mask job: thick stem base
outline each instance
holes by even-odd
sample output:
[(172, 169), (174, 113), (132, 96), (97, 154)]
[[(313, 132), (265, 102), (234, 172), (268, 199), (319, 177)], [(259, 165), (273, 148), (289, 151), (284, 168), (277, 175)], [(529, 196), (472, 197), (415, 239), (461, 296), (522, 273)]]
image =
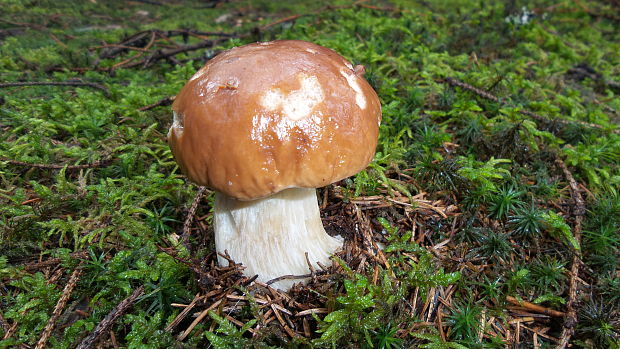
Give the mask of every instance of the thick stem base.
[[(215, 239), (217, 251), (221, 253), (227, 252), (234, 261), (245, 266), (244, 274), (249, 276), (258, 275), (258, 280), (264, 282), (286, 275), (302, 275), (310, 272), (305, 256), (306, 251), (310, 262), (318, 269), (317, 261), (324, 265), (330, 265), (330, 256), (342, 246), (342, 241), (327, 234), (322, 226), (315, 189), (301, 188), (292, 188), (280, 192), (269, 197), (251, 201), (240, 201), (217, 192), (215, 199)], [(273, 287), (286, 290), (301, 279), (286, 279), (273, 283)], [(226, 259), (218, 257), (220, 265), (227, 265)]]

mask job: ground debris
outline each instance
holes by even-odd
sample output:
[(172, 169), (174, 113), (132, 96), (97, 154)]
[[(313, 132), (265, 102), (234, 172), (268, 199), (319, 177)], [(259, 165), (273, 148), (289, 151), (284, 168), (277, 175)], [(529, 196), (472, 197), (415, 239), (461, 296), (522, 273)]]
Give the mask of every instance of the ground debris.
[[(177, 340), (185, 340), (200, 321), (209, 321), (208, 312), (213, 311), (240, 327), (248, 320), (243, 309), (256, 303), (260, 320), (249, 332), (256, 336), (267, 328), (274, 328), (290, 340), (297, 337), (316, 338), (318, 326), (315, 315), (326, 314), (334, 310), (333, 305), (326, 302), (329, 295), (343, 292), (341, 282), (349, 273), (337, 263), (301, 276), (285, 276), (281, 278), (309, 278), (307, 284), (299, 283), (285, 293), (269, 286), (276, 279), (264, 284), (242, 275), (242, 267), (225, 255), (231, 264), (225, 267), (218, 266), (216, 255), (212, 253), (204, 260), (186, 260), (179, 258), (173, 248), (161, 248), (167, 253), (186, 264), (195, 272), (202, 289), (189, 304), (174, 304), (184, 310), (166, 327), (166, 331), (180, 331)], [(439, 220), (459, 215), (457, 210), (443, 207), (441, 201), (424, 199), (425, 192), (412, 198), (411, 204), (406, 197), (397, 197), (391, 200), (379, 197), (359, 197), (343, 202), (339, 187), (330, 188), (326, 204), (329, 215), (324, 216), (327, 233), (336, 234), (346, 231), (344, 249), (336, 254), (348, 267), (361, 273), (371, 270), (376, 285), (378, 270), (390, 270), (391, 266), (382, 250), (385, 243), (385, 238), (374, 218), (395, 209), (405, 214), (414, 214), (418, 221), (430, 219)], [(437, 293), (432, 307), (425, 305), (420, 294), (409, 294), (410, 302), (420, 305), (418, 309), (412, 309), (413, 313), (427, 313), (428, 321), (434, 321), (437, 313), (440, 293), (442, 303), (449, 303), (453, 289)], [(189, 230), (193, 234), (199, 234), (201, 228), (194, 221)], [(338, 217), (337, 223), (330, 217)]]

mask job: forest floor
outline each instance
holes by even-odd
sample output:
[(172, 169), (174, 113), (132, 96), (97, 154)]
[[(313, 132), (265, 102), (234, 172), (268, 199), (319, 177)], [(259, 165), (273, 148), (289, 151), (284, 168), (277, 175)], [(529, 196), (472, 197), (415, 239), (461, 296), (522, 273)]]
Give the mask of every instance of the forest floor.
[[(243, 348), (247, 347), (428, 348), (620, 348), (620, 1), (607, 1), (404, 1), (336, 1), (327, 6), (319, 1), (56, 1), (0, 0), (0, 34), (0, 348)], [(240, 265), (218, 266), (214, 249), (212, 223), (213, 192), (190, 183), (179, 171), (166, 141), (174, 95), (203, 64), (221, 51), (247, 43), (278, 39), (303, 39), (334, 49), (353, 63), (365, 65), (367, 79), (382, 100), (383, 116), (376, 156), (365, 171), (317, 191), (326, 232), (344, 237), (344, 249), (336, 254), (333, 265), (313, 272), (310, 282), (285, 293), (242, 275)]]

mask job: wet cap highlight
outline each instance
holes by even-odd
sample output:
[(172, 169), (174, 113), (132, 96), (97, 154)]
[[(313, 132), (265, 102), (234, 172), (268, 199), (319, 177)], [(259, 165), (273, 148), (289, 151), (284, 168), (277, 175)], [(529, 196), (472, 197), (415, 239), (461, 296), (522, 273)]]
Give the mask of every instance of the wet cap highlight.
[(363, 77), (364, 71), (362, 66), (354, 67), (335, 51), (312, 43), (295, 40), (283, 40), (245, 45), (223, 52), (210, 61), (193, 76), (176, 97), (172, 108), (175, 116), (168, 137), (174, 156), (181, 169), (193, 182), (210, 187), (236, 199), (251, 200), (271, 195), (285, 189), (294, 187), (313, 188), (324, 186), (359, 172), (371, 161), (375, 151), (381, 114), (380, 102), (376, 93)]

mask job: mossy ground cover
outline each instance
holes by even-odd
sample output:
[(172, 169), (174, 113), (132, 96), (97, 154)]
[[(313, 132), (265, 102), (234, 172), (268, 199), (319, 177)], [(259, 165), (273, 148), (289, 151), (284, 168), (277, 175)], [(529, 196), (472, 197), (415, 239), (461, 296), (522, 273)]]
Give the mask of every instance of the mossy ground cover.
[[(32, 348), (39, 342), (55, 348), (89, 347), (166, 348), (306, 347), (449, 348), (559, 347), (568, 342), (578, 348), (620, 348), (620, 135), (620, 6), (619, 2), (485, 1), (444, 0), (436, 1), (337, 2), (327, 6), (318, 2), (122, 1), (67, 2), (2, 0), (0, 22), (0, 348)], [(345, 237), (345, 248), (327, 270), (316, 270), (310, 283), (285, 294), (241, 276), (238, 267), (215, 265), (211, 220), (212, 194), (189, 183), (177, 168), (164, 138), (171, 123), (170, 99), (203, 63), (222, 50), (256, 40), (303, 39), (332, 48), (353, 62), (366, 66), (367, 78), (382, 99), (383, 117), (377, 154), (365, 172), (318, 190), (326, 230)], [(31, 86), (32, 82), (62, 82), (70, 85)]]

